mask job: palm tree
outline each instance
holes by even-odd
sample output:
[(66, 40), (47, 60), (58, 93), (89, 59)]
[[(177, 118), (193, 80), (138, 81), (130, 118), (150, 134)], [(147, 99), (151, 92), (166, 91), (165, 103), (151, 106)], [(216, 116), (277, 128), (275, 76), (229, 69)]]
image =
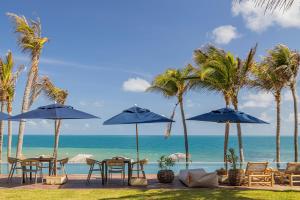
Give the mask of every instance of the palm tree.
[[(233, 106), (236, 111), (238, 111), (238, 96), (241, 89), (247, 86), (248, 86), (249, 78), (249, 74), (251, 70), (251, 69), (255, 63), (254, 57), (256, 52), (257, 44), (255, 47), (251, 48), (249, 52), (245, 61), (243, 61), (239, 58), (237, 58), (237, 66), (233, 66), (234, 73), (232, 73), (233, 89), (232, 98), (231, 96)], [(240, 162), (243, 163), (244, 161), (244, 155), (242, 137), (242, 132), (240, 123), (236, 123), (237, 127), (238, 140), (239, 148)]]
[[(206, 90), (217, 92), (222, 94), (225, 101), (225, 106), (229, 107), (233, 95), (233, 91), (231, 79), (233, 70), (232, 71), (232, 66), (236, 66), (237, 62), (234, 58), (232, 54), (226, 52), (211, 45), (209, 45), (201, 49), (194, 50), (194, 60), (198, 67), (196, 68), (194, 73), (191, 79), (191, 87), (195, 89), (208, 89)], [(227, 155), (228, 142), (229, 138), (230, 124), (226, 122), (225, 127), (224, 150), (224, 161), (225, 167), (227, 170)]]
[[(49, 99), (61, 104), (64, 104), (67, 98), (68, 94), (69, 93), (65, 90), (56, 87), (47, 77), (43, 79), (43, 85), (44, 89), (43, 89), (45, 94)], [(59, 132), (61, 125), (61, 120), (56, 120), (55, 123), (55, 140), (53, 156), (56, 158), (57, 158), (57, 154), (59, 141)]]
[[(16, 14), (11, 13), (6, 14), (12, 19), (15, 26), (15, 32), (18, 33), (18, 43), (21, 48), (23, 52), (29, 52), (31, 56), (31, 67), (29, 71), (26, 86), (24, 92), (21, 112), (27, 112), (29, 108), (29, 103), (30, 93), (32, 92), (32, 88), (34, 84), (38, 78), (38, 68), (40, 55), (44, 45), (49, 39), (41, 36), (41, 24), (39, 20), (36, 21), (30, 20), (30, 23), (28, 23), (25, 17), (16, 15)], [(23, 139), (24, 132), (25, 126), (25, 122), (21, 121), (19, 125), (18, 141), (16, 157), (20, 157), (22, 153)]]
[[(17, 71), (13, 73), (14, 63), (13, 57), (11, 51), (9, 51), (6, 56), (6, 58), (4, 62), (0, 57), (0, 71), (1, 93), (1, 100), (2, 104), (6, 102), (7, 112), (10, 116), (12, 113), (12, 104), (14, 99), (16, 82), (22, 70), (23, 70), (23, 66), (18, 67)], [(11, 152), (12, 136), (12, 125), (11, 121), (8, 121), (8, 126), (7, 133), (8, 131), (7, 150), (7, 157), (10, 157)], [(2, 150), (3, 140), (2, 142), (3, 136), (3, 128), (2, 130), (3, 125), (1, 121), (1, 133), (0, 155), (2, 160)]]
[[(235, 109), (238, 110), (238, 99), (239, 91), (247, 85), (250, 70), (254, 62), (254, 57), (256, 50), (256, 46), (253, 48), (251, 48), (245, 61), (243, 61), (239, 58), (235, 58), (230, 52), (226, 52), (211, 45), (208, 45), (206, 48), (195, 50), (194, 57), (195, 61), (198, 66), (198, 69), (196, 69), (196, 78), (198, 75), (198, 79), (194, 80), (194, 84), (213, 91), (217, 91), (223, 94), (225, 101), (226, 107), (229, 107), (229, 104), (232, 103)], [(242, 162), (244, 162), (244, 158), (241, 126), (237, 122), (237, 128), (239, 148), (240, 160)], [(229, 123), (227, 123), (225, 131), (224, 152), (224, 160), (226, 164), (226, 155), (228, 143), (229, 131)]]
[[(31, 94), (30, 101), (30, 102), (34, 102), (42, 92), (43, 92), (46, 97), (50, 100), (61, 104), (64, 104), (66, 100), (68, 95), (67, 91), (62, 89), (55, 86), (48, 77), (42, 77), (34, 86), (34, 90), (35, 92)], [(59, 136), (61, 124), (61, 120), (55, 120), (55, 140), (53, 154), (53, 158), (57, 159), (58, 146), (59, 142)], [(55, 165), (54, 170), (55, 168), (54, 173), (56, 176), (56, 167)], [(56, 162), (56, 161), (54, 162), (56, 166)]]
[(252, 69), (252, 73), (254, 78), (250, 83), (252, 86), (262, 90), (265, 90), (267, 92), (271, 92), (274, 96), (276, 104), (276, 158), (277, 166), (279, 169), (280, 165), (280, 129), (281, 117), (280, 119), (281, 111), (281, 93), (283, 88), (287, 85), (287, 81), (284, 68), (279, 67), (278, 64), (272, 55), (272, 50), (270, 50), (268, 55), (269, 56), (265, 57), (261, 63)]
[(297, 77), (299, 69), (300, 61), (300, 56), (299, 52), (290, 50), (287, 46), (279, 44), (273, 49), (269, 52), (270, 56), (272, 57), (273, 65), (275, 68), (283, 70), (283, 75), (285, 75), (285, 79), (287, 80), (289, 89), (290, 89), (292, 94), (294, 107), (294, 159), (296, 163), (298, 160), (298, 119), (297, 98)]
[(182, 121), (184, 132), (185, 149), (186, 159), (186, 166), (188, 169), (189, 161), (189, 150), (188, 135), (186, 123), (185, 118), (184, 106), (184, 102), (183, 98), (184, 96), (188, 91), (190, 87), (190, 82), (187, 78), (192, 74), (193, 68), (191, 65), (187, 65), (185, 68), (181, 69), (169, 69), (167, 70), (163, 73), (155, 77), (153, 81), (151, 86), (146, 91), (157, 92), (161, 93), (164, 96), (168, 98), (175, 97), (177, 98), (180, 108)]

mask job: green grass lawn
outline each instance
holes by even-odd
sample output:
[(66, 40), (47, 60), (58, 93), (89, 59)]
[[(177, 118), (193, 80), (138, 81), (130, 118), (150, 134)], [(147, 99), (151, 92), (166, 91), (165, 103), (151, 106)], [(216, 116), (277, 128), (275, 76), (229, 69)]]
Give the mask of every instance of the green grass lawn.
[(103, 200), (126, 199), (177, 199), (181, 200), (190, 199), (217, 200), (236, 199), (246, 199), (244, 200), (257, 199), (262, 200), (267, 199), (274, 200), (278, 199), (282, 200), (287, 199), (300, 199), (300, 192), (294, 191), (281, 191), (243, 190), (234, 190), (212, 189), (173, 190), (159, 189), (148, 190), (136, 189), (97, 189), (99, 190), (91, 189), (59, 189), (48, 190), (24, 189), (0, 189), (0, 199), (7, 200), (11, 199), (24, 200), (51, 200), (62, 199), (67, 200), (71, 199), (80, 200)]

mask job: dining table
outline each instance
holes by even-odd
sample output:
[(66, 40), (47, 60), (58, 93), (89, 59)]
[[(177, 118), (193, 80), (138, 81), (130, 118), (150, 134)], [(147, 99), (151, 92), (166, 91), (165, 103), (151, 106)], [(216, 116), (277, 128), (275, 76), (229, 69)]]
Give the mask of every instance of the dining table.
[[(107, 175), (108, 171), (107, 162), (108, 161), (112, 159), (105, 159), (101, 161), (102, 165), (102, 169), (101, 171), (102, 181), (102, 185), (105, 185), (107, 182), (108, 177)], [(130, 185), (130, 181), (132, 174), (132, 159), (127, 158), (123, 159), (125, 158), (119, 158), (122, 159), (124, 162), (126, 166), (127, 164), (127, 176), (128, 174), (127, 179), (128, 185)]]
[[(23, 159), (20, 160), (20, 162), (24, 162), (25, 161), (26, 163), (26, 160), (33, 161), (37, 161), (43, 164), (43, 163), (47, 163), (48, 165), (47, 167), (43, 167), (42, 165), (42, 169), (44, 168), (48, 168), (48, 175), (50, 176), (52, 172), (53, 163), (54, 161), (54, 157), (45, 157), (39, 156), (41, 157), (35, 157)], [(24, 174), (22, 172), (22, 182), (24, 183), (26, 182)], [(32, 172), (30, 172), (30, 180), (32, 180)], [(30, 164), (30, 169), (31, 171), (32, 167)]]

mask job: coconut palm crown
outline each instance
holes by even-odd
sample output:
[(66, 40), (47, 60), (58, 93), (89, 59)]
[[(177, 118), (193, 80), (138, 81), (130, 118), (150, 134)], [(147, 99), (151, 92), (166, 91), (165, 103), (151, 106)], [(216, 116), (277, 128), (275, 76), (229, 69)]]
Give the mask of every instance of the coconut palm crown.
[[(4, 60), (3, 61), (0, 57), (0, 86), (1, 84), (0, 91), (0, 95), (1, 99), (0, 100), (3, 108), (2, 111), (3, 113), (4, 105), (6, 104), (7, 113), (11, 115), (12, 113), (12, 105), (15, 95), (15, 89), (17, 80), (21, 73), (24, 67), (23, 66), (19, 66), (17, 70), (13, 73), (14, 67), (14, 63), (13, 56), (11, 51), (8, 51), (8, 52)], [(11, 150), (12, 136), (12, 125), (11, 121), (8, 121), (8, 126), (7, 133), (8, 131), (7, 150), (7, 157), (10, 157)], [(2, 159), (3, 134), (3, 122), (1, 122), (0, 125), (0, 139), (0, 155)]]
[(180, 107), (182, 121), (183, 125), (185, 142), (186, 164), (187, 169), (188, 168), (189, 158), (189, 148), (187, 132), (187, 128), (185, 118), (184, 107), (183, 98), (190, 88), (190, 82), (187, 78), (192, 75), (193, 68), (191, 65), (187, 65), (185, 68), (181, 69), (169, 69), (167, 70), (163, 73), (155, 77), (153, 81), (151, 86), (147, 89), (147, 91), (160, 93), (167, 98), (176, 97)]
[[(24, 16), (19, 16), (13, 13), (6, 13), (12, 20), (14, 24), (14, 29), (18, 36), (17, 37), (18, 44), (22, 51), (30, 53), (31, 57), (31, 67), (29, 71), (25, 88), (23, 97), (22, 108), (21, 113), (29, 111), (30, 106), (29, 102), (30, 94), (35, 92), (33, 86), (38, 80), (38, 74), (39, 60), (41, 52), (45, 44), (49, 39), (46, 37), (42, 37), (41, 32), (41, 24), (39, 19), (35, 21), (33, 20), (28, 21)], [(25, 129), (25, 122), (21, 121), (19, 127), (18, 142), (16, 156), (21, 158), (22, 152), (24, 131)]]

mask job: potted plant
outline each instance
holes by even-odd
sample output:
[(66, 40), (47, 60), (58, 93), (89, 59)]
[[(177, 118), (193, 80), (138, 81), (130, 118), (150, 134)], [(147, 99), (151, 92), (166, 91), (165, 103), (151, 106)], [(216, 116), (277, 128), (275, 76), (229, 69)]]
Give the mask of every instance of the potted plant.
[(223, 176), (227, 175), (227, 171), (223, 168), (218, 169), (217, 170), (216, 169), (217, 175), (222, 176)]
[(231, 165), (231, 167), (228, 172), (228, 183), (233, 186), (238, 186), (242, 185), (244, 177), (244, 172), (242, 168), (241, 170), (241, 165), (238, 160), (238, 156), (235, 155), (235, 152), (233, 148), (230, 148), (229, 151), (229, 155), (227, 155), (227, 160)]
[(174, 179), (174, 172), (170, 169), (175, 165), (175, 161), (171, 158), (167, 156), (161, 156), (159, 160), (158, 161), (159, 169), (160, 169), (157, 174), (157, 178), (160, 183), (172, 183)]

